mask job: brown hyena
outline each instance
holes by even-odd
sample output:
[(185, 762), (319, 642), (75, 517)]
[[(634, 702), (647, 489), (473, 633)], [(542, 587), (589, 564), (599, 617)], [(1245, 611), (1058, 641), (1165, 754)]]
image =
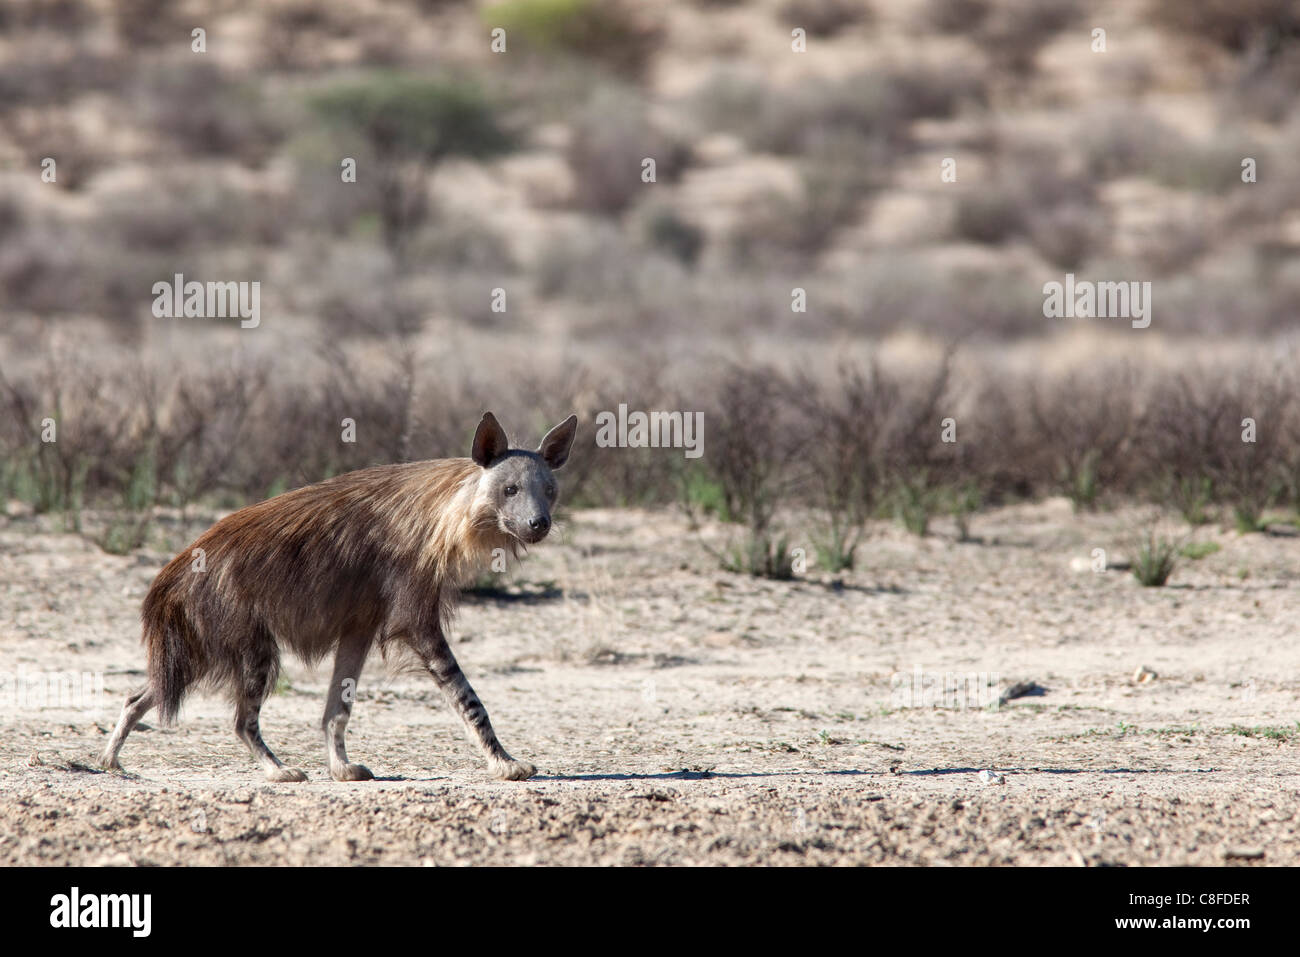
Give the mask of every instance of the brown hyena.
[(549, 431), (536, 452), (512, 449), (498, 421), (488, 412), (477, 426), (471, 457), (373, 467), (298, 489), (235, 512), (214, 525), (160, 571), (143, 603), (143, 639), (148, 655), (148, 683), (128, 698), (101, 762), (119, 770), (118, 754), (126, 737), (149, 708), (157, 707), (163, 724), (174, 722), (185, 693), (199, 686), (227, 689), (233, 699), (236, 731), (273, 782), (305, 781), (302, 771), (284, 766), (262, 741), (258, 712), (277, 680), (282, 647), (311, 664), (334, 652), (334, 665), (323, 721), (331, 776), (340, 782), (372, 779), (371, 771), (346, 759), (344, 733), (357, 680), (371, 647), (398, 643), (418, 656), (483, 752), (495, 777), (517, 781), (534, 775), (534, 765), (513, 759), (499, 743), (485, 710), (457, 664), (445, 636), (459, 588), (483, 568), (498, 548), (517, 555), (522, 546), (539, 542), (547, 535), (558, 494), (554, 474), (566, 461), (577, 430), (576, 415)]

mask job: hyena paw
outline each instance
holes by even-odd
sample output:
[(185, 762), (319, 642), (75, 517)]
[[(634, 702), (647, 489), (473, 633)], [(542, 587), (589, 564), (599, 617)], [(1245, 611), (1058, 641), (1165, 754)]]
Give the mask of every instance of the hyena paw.
[(123, 772), (124, 770), (119, 760), (116, 756), (111, 756), (106, 754), (100, 758), (100, 767), (107, 771)]
[(295, 768), (285, 766), (272, 769), (266, 772), (266, 777), (269, 782), (276, 783), (288, 783), (303, 782), (307, 781), (307, 777), (303, 771)]
[(500, 780), (524, 780), (533, 776), (536, 772), (535, 766), (527, 762), (511, 759), (505, 760), (495, 760), (491, 762), (491, 771), (494, 777)]
[(353, 763), (331, 766), (331, 774), (334, 780), (342, 782), (349, 781), (364, 781), (373, 780), (374, 774), (365, 766)]

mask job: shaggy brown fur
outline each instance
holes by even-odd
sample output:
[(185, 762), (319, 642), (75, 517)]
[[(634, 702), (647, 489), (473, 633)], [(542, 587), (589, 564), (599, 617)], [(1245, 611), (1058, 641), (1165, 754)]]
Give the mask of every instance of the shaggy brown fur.
[(282, 766), (261, 740), (257, 724), (259, 707), (276, 683), (282, 646), (311, 663), (337, 651), (324, 730), (335, 737), (330, 749), (331, 771), (346, 780), (370, 777), (369, 772), (343, 757), (342, 732), (361, 665), (374, 643), (385, 649), (395, 641), (416, 653), (460, 713), (500, 777), (525, 777), (533, 767), (513, 760), (496, 741), (486, 715), (447, 647), (444, 634), (460, 587), (487, 564), (497, 548), (510, 552), (547, 534), (555, 491), (550, 469), (562, 466), (576, 430), (575, 416), (551, 432), (537, 453), (509, 449), (504, 433), (489, 412), (475, 435), (474, 457), (382, 466), (342, 475), (239, 510), (217, 523), (160, 571), (143, 604), (144, 640), (148, 654), (148, 685), (129, 699), (103, 762), (115, 768), (122, 741), (149, 706), (156, 706), (164, 723), (174, 722), (185, 693), (200, 686), (226, 688), (236, 706), (237, 730), (273, 780), (301, 780), (301, 773)]

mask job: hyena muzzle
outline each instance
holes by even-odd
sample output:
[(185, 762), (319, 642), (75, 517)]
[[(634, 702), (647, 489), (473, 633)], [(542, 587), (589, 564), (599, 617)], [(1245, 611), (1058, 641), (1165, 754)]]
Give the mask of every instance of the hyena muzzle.
[(236, 511), (214, 525), (160, 571), (142, 605), (143, 637), (148, 656), (148, 683), (129, 697), (101, 760), (106, 768), (120, 769), (118, 755), (128, 733), (155, 706), (164, 725), (174, 721), (185, 693), (199, 687), (224, 688), (233, 700), (236, 732), (273, 782), (304, 781), (303, 771), (283, 765), (265, 744), (258, 729), (260, 708), (276, 684), (282, 647), (312, 664), (334, 653), (334, 665), (322, 724), (331, 776), (340, 781), (369, 780), (372, 772), (347, 758), (343, 739), (357, 682), (369, 651), (396, 643), (415, 654), (484, 754), (494, 777), (516, 781), (534, 775), (534, 765), (512, 758), (498, 741), (485, 709), (455, 660), (445, 636), (459, 589), (495, 557), (540, 542), (548, 534), (558, 493), (554, 474), (567, 460), (577, 429), (576, 415), (552, 429), (535, 452), (512, 448), (494, 416), (486, 412), (476, 430), (470, 457), (374, 467), (336, 477)]

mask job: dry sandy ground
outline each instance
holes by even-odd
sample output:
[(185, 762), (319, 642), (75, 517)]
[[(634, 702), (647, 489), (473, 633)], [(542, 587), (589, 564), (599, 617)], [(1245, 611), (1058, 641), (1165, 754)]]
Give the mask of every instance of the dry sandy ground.
[[(1120, 554), (1137, 512), (1075, 517), (1061, 501), (989, 512), (974, 521), (972, 543), (957, 543), (942, 522), (925, 541), (879, 525), (853, 572), (837, 577), (811, 570), (798, 582), (763, 581), (721, 572), (679, 515), (626, 510), (578, 512), (512, 576), (514, 599), (470, 599), (458, 620), (456, 650), (508, 749), (539, 766), (535, 780), (495, 783), (426, 678), (372, 667), (363, 680), (347, 746), (381, 780), (343, 785), (327, 778), (317, 726), (327, 675), (288, 663), (288, 682), (263, 712), (266, 739), (284, 760), (306, 770), (309, 784), (266, 785), (236, 738), (220, 698), (191, 698), (178, 728), (137, 731), (122, 754), (127, 776), (91, 770), (125, 693), (141, 680), (137, 609), (164, 550), (115, 557), (41, 519), (0, 519), (0, 671), (103, 671), (107, 690), (98, 710), (9, 701), (0, 753), (0, 864), (587, 864), (1300, 864), (1299, 646), (1293, 633), (1300, 609), (1300, 539), (1200, 529), (1194, 538), (1221, 544), (1220, 552), (1182, 564), (1166, 589), (1141, 589), (1126, 572), (1078, 570), (1095, 546)], [(890, 676), (995, 673), (998, 688), (1030, 680), (1047, 690), (995, 707), (907, 707)], [(1002, 774), (1001, 784), (980, 780), (988, 768)], [(1140, 665), (1157, 676), (1135, 682)]]

